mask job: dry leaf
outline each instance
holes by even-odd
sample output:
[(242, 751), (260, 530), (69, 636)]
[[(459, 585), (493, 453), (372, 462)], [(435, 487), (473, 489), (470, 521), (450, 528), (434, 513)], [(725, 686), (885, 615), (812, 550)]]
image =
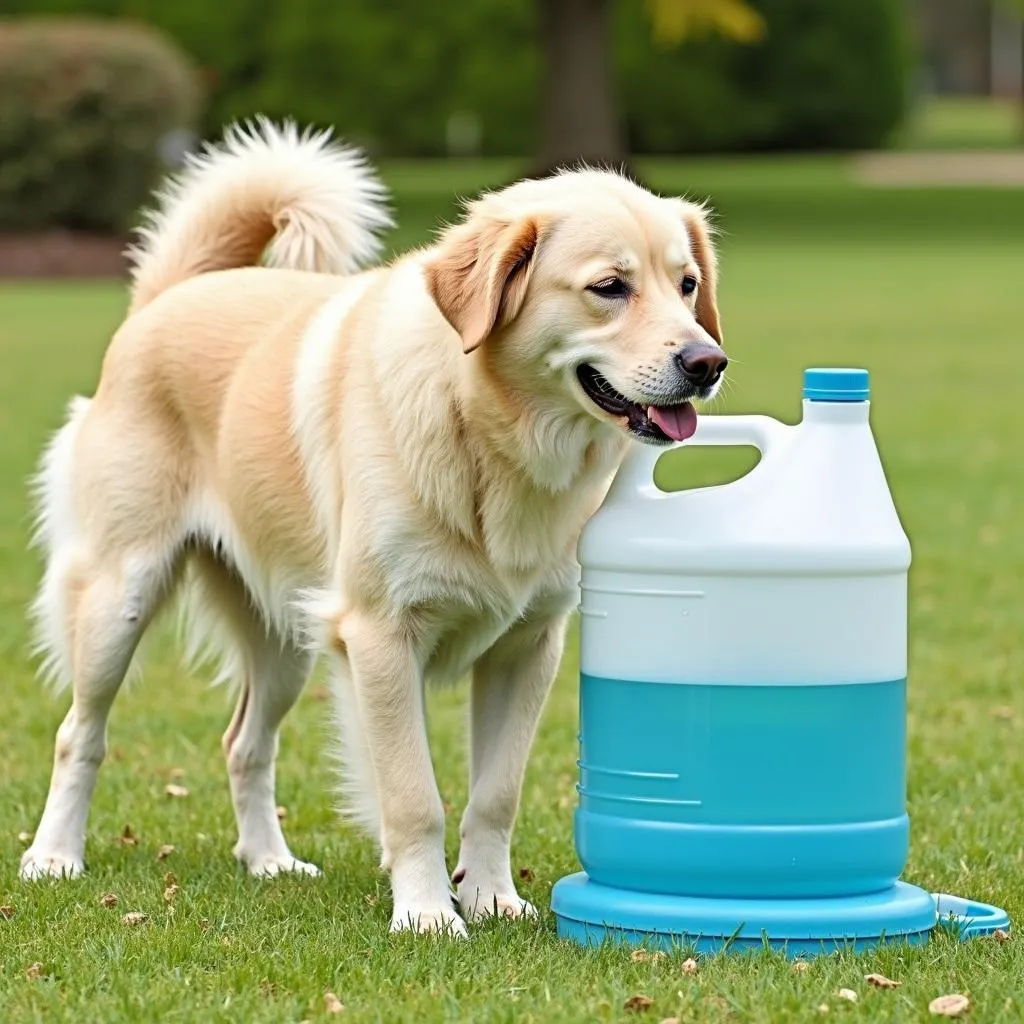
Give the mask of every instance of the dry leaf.
[(165, 785), (165, 791), (166, 795), (172, 798), (184, 798), (189, 796), (189, 792), (188, 788), (174, 783)]
[(850, 1002), (857, 1002), (858, 996), (855, 991), (847, 988), (842, 988), (837, 991), (836, 995), (840, 998)]
[(99, 901), (102, 906), (109, 909), (117, 906), (119, 900), (117, 895), (112, 892), (107, 892), (101, 896)]
[(16, 908), (12, 905), (6, 904), (4, 905), (0, 905), (0, 917), (7, 920), (12, 919), (16, 912)]
[(176, 885), (178, 880), (177, 879), (173, 872), (167, 872), (164, 877), (164, 883), (165, 887)]
[(623, 1007), (626, 1011), (638, 1013), (648, 1011), (653, 1005), (654, 1001), (651, 997), (641, 994), (637, 994), (626, 1000)]
[(649, 955), (646, 949), (640, 948), (641, 949), (636, 949), (631, 952), (630, 958), (632, 962), (645, 962), (649, 959)]
[(873, 973), (865, 975), (865, 981), (874, 986), (883, 989), (894, 989), (901, 986), (902, 982), (894, 980), (880, 974)]
[(132, 832), (130, 825), (126, 824), (123, 829), (118, 841), (123, 845), (128, 846), (137, 846), (138, 840)]
[(370, 893), (366, 893), (363, 898), (366, 904), (372, 907), (377, 905), (378, 901), (378, 896)]
[(828, 1004), (823, 1003), (818, 1005), (817, 1011), (822, 1014), (830, 1012), (830, 1008)]
[(344, 1006), (338, 998), (333, 992), (327, 992), (324, 996), (325, 1009), (327, 1013), (334, 1014), (338, 1014), (344, 1011)]
[(280, 805), (276, 807), (276, 815), (279, 820), (283, 820), (287, 817), (288, 813), (288, 809), (284, 805)]
[(535, 878), (534, 872), (529, 867), (524, 867), (519, 870), (519, 879), (528, 883), (532, 883)]
[(686, 959), (683, 963), (681, 969), (684, 974), (693, 974), (697, 973), (699, 966), (697, 960), (691, 957)]
[(791, 965), (791, 970), (795, 973), (805, 973), (809, 968), (809, 962), (802, 960), (797, 960)]
[(26, 831), (20, 831), (17, 836), (19, 842), (25, 845), (30, 844), (34, 837), (34, 833)]
[(198, 927), (204, 932), (208, 930), (210, 926), (210, 920), (203, 918), (198, 923)]
[(180, 887), (176, 884), (173, 884), (164, 889), (163, 898), (166, 903), (171, 903), (180, 891)]
[(35, 962), (28, 967), (25, 973), (27, 978), (31, 980), (38, 979), (43, 977), (45, 968), (43, 964), (39, 962)]
[(999, 943), (1003, 944), (1010, 941), (1011, 935), (1006, 931), (1002, 929), (996, 929), (992, 934), (992, 938)]
[(138, 926), (148, 921), (148, 915), (142, 912), (128, 912), (123, 917), (123, 923), (128, 926)]
[(969, 999), (962, 994), (948, 994), (936, 998), (931, 1001), (928, 1008), (930, 1014), (948, 1017), (958, 1017), (968, 1010), (970, 1003)]
[(159, 847), (156, 857), (158, 861), (166, 860), (175, 850), (175, 846), (171, 844), (164, 844)]

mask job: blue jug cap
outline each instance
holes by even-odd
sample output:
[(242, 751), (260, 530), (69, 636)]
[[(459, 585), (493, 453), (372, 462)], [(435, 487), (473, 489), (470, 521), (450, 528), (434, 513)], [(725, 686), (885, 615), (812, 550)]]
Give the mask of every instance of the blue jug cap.
[(805, 370), (804, 379), (803, 397), (809, 400), (839, 402), (856, 402), (867, 401), (870, 395), (869, 374), (866, 369), (854, 368), (810, 368)]

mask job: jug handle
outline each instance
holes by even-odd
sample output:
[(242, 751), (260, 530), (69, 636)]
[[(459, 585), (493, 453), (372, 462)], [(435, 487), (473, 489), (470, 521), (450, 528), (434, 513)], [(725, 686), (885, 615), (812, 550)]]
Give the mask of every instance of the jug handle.
[(657, 463), (667, 451), (696, 445), (717, 446), (754, 446), (765, 459), (786, 441), (794, 428), (771, 417), (763, 415), (723, 415), (701, 415), (694, 435), (686, 441), (667, 446), (653, 446), (634, 443), (622, 463), (611, 488), (612, 493), (652, 496), (664, 496), (668, 493), (658, 488), (654, 481), (654, 472)]

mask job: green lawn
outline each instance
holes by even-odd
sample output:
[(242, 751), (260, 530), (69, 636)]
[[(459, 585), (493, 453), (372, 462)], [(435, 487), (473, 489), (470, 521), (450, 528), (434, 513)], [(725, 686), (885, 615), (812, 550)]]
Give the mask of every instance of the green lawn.
[[(324, 865), (324, 879), (257, 882), (241, 875), (230, 855), (234, 827), (218, 740), (231, 711), (227, 695), (177, 667), (168, 638), (159, 638), (142, 679), (116, 705), (89, 830), (88, 875), (76, 883), (23, 885), (16, 880), (21, 832), (34, 828), (47, 787), (53, 734), (67, 704), (36, 685), (27, 653), (23, 610), (38, 576), (37, 559), (27, 552), (25, 477), (72, 392), (92, 390), (105, 343), (125, 307), (119, 284), (86, 282), (0, 285), (0, 657), (5, 705), (0, 732), (0, 902), (15, 909), (0, 925), (0, 1019), (7, 1021), (301, 1021), (325, 1017), (324, 992), (336, 992), (349, 1020), (621, 1020), (631, 995), (652, 997), (648, 1020), (751, 1021), (821, 1019), (819, 1004), (845, 1020), (926, 1020), (928, 1000), (947, 992), (967, 992), (973, 1021), (1024, 1020), (1024, 938), (958, 945), (943, 937), (925, 948), (819, 959), (799, 975), (774, 954), (706, 960), (694, 976), (681, 972), (683, 953), (657, 963), (633, 962), (626, 951), (584, 952), (556, 941), (550, 915), (538, 925), (491, 923), (460, 945), (387, 933), (390, 898), (368, 841), (334, 820), (331, 770), (322, 757), (329, 718), (317, 679), (284, 727), (278, 800), (288, 808), (286, 829), (296, 854)], [(856, 189), (838, 160), (643, 163), (640, 170), (653, 185), (712, 197), (721, 208), (724, 324), (734, 371), (724, 409), (798, 416), (801, 370), (814, 362), (863, 364), (873, 371), (875, 428), (903, 519), (914, 545), (909, 794), (913, 846), (905, 877), (918, 884), (999, 904), (1024, 921), (1024, 530), (1024, 477), (1020, 449), (1024, 428), (1024, 192), (892, 192)], [(532, 758), (513, 854), (527, 897), (546, 909), (553, 881), (577, 868), (572, 841), (576, 745), (576, 659), (571, 645)], [(499, 182), (516, 168), (488, 165), (391, 168), (404, 228), (392, 241), (406, 246), (452, 210), (449, 194)], [(456, 810), (465, 803), (462, 691), (432, 697), (431, 730), (442, 793)], [(688, 452), (677, 469), (698, 480), (729, 467)], [(895, 991), (872, 990), (862, 978), (875, 970), (904, 983)], [(170, 801), (163, 788), (182, 769), (190, 797)], [(168, 906), (163, 899), (166, 872), (173, 872), (181, 891)], [(149, 914), (149, 922), (131, 929), (121, 922), (129, 910)], [(840, 986), (860, 993), (856, 1005), (836, 999)], [(456, 849), (457, 813), (451, 814), (448, 849)], [(118, 840), (127, 824), (139, 841), (133, 847)], [(106, 892), (117, 893), (116, 909), (100, 906)], [(162, 844), (176, 847), (166, 861), (156, 859)]]

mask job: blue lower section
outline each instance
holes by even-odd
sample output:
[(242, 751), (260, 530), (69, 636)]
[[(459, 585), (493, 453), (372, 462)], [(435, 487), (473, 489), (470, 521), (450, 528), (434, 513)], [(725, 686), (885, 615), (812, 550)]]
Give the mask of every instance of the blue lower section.
[(795, 899), (843, 897), (892, 889), (907, 861), (909, 824), (905, 811), (905, 680), (822, 686), (733, 686), (653, 683), (612, 680), (583, 675), (581, 682), (580, 783), (575, 825), (577, 853), (592, 883), (633, 892), (727, 899)]
[(1007, 914), (998, 908), (946, 895), (934, 896), (917, 887), (900, 882), (881, 892), (833, 899), (757, 900), (696, 898), (638, 893), (604, 887), (580, 873), (563, 878), (553, 887), (551, 907), (556, 915), (558, 936), (590, 947), (615, 942), (663, 949), (686, 948), (702, 953), (739, 952), (768, 947), (794, 957), (825, 954), (841, 950), (861, 951), (891, 943), (919, 944), (926, 942), (937, 924), (953, 929), (962, 940), (1011, 928)]

